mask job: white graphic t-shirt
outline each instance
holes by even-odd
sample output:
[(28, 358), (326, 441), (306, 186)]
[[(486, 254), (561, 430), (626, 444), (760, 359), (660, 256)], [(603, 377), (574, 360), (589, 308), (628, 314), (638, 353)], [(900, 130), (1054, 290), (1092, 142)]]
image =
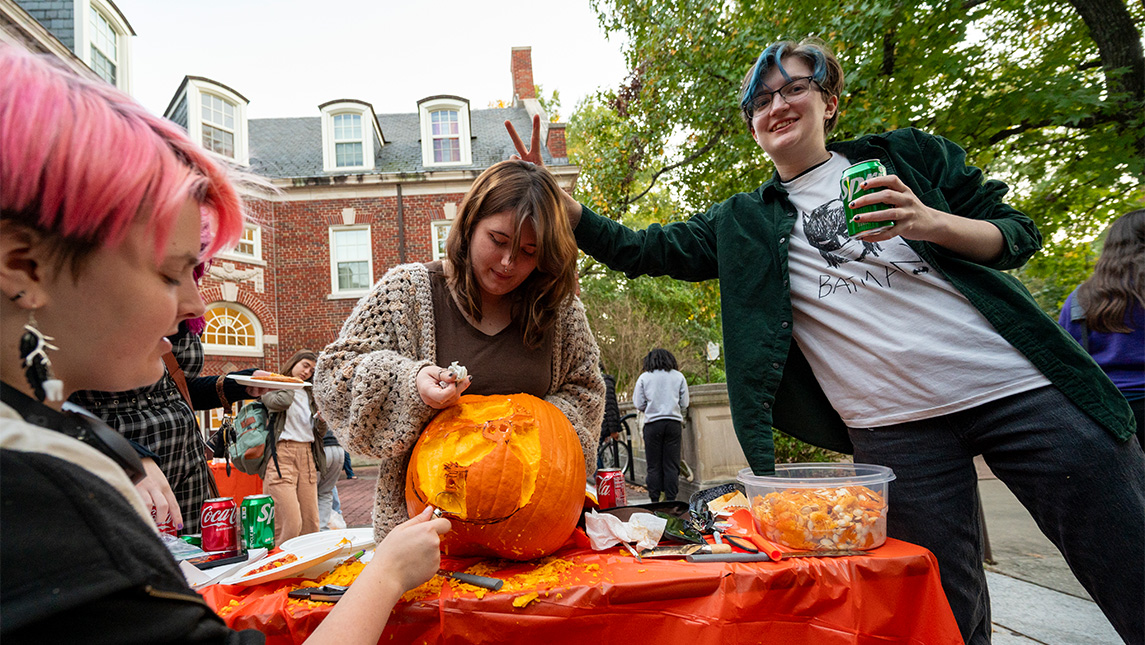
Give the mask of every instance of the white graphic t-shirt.
[(1000, 336), (976, 308), (899, 237), (874, 243), (848, 238), (839, 186), (842, 172), (853, 162), (834, 152), (829, 162), (783, 185), (799, 214), (789, 242), (789, 264), (794, 321), (794, 336), (835, 409), (849, 427), (876, 427), (941, 416), (1050, 383), (1024, 356)]

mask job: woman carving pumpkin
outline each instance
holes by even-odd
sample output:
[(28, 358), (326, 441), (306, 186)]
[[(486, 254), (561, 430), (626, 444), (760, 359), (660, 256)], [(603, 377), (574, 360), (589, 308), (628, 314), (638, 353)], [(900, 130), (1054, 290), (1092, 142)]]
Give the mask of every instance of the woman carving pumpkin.
[[(426, 423), (441, 410), (456, 403), (461, 394), (531, 394), (552, 403), (570, 420), (580, 439), (587, 472), (593, 472), (605, 389), (598, 367), (599, 350), (591, 334), (581, 303), (576, 298), (576, 249), (555, 179), (546, 169), (527, 162), (514, 160), (498, 163), (481, 174), (463, 200), (447, 241), (447, 259), (421, 264), (403, 264), (390, 269), (353, 311), (337, 339), (320, 354), (315, 380), (315, 394), (326, 421), (349, 451), (381, 459), (373, 521), (379, 539), (407, 517), (404, 487), (411, 452)], [(465, 366), (476, 378), (442, 366), (455, 362)]]

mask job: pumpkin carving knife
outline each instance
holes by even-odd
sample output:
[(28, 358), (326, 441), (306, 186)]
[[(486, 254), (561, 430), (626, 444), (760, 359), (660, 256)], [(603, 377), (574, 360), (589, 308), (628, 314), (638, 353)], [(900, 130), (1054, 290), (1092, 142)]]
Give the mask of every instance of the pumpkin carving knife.
[(439, 569), (438, 575), (464, 583), (490, 590), (497, 591), (502, 588), (504, 581), (501, 579), (482, 576), (460, 572), (456, 572)]

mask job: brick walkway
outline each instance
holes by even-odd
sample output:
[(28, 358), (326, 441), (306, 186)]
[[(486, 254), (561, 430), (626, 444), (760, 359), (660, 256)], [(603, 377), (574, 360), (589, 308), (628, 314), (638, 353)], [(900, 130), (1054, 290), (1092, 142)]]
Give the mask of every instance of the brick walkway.
[(337, 485), (343, 515), (348, 528), (365, 527), (372, 527), (372, 513), (376, 490), (377, 466), (362, 465), (355, 467), (354, 472), (356, 476), (354, 480), (341, 479)]

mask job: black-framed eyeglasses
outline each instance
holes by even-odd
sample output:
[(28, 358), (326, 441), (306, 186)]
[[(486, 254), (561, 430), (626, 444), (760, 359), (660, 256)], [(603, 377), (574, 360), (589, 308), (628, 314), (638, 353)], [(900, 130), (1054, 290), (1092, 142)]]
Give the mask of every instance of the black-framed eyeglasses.
[(819, 85), (812, 76), (794, 77), (776, 91), (760, 91), (752, 101), (751, 106), (753, 114), (758, 111), (765, 110), (771, 106), (774, 96), (778, 95), (789, 105), (798, 103), (806, 99), (811, 94), (812, 84)]

